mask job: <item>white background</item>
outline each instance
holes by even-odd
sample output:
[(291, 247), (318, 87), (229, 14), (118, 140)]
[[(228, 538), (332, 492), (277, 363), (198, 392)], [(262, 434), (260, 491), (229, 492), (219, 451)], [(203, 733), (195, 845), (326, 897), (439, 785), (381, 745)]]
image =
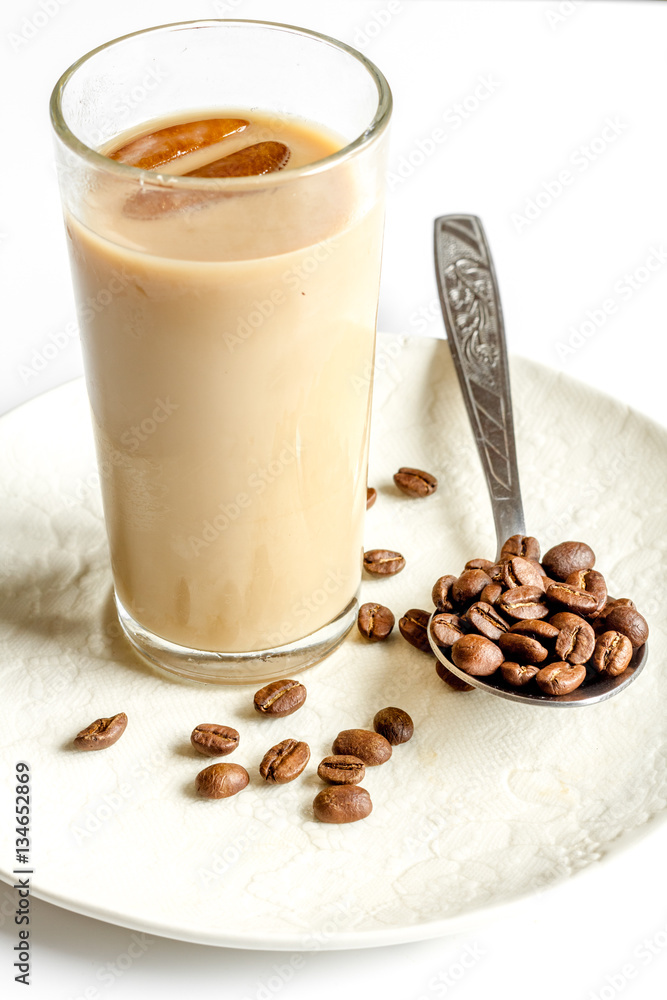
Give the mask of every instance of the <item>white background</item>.
[[(667, 281), (667, 209), (664, 194), (667, 6), (657, 0), (514, 0), (190, 0), (116, 0), (105, 4), (72, 0), (12, 0), (3, 4), (0, 44), (4, 102), (0, 247), (4, 315), (1, 327), (0, 410), (6, 410), (80, 373), (79, 344), (66, 331), (74, 316), (51, 150), (47, 107), (50, 91), (60, 73), (83, 52), (113, 37), (156, 23), (218, 16), (271, 19), (309, 26), (354, 44), (378, 64), (391, 82), (395, 99), (384, 274), (378, 326), (389, 331), (441, 336), (431, 256), (433, 218), (449, 212), (474, 212), (485, 222), (500, 280), (510, 349), (586, 381), (666, 424), (662, 339)], [(223, 1000), (258, 1000), (399, 995), (405, 1000), (488, 997), (502, 991), (517, 998), (609, 1000), (617, 996), (653, 1000), (664, 996), (667, 973), (666, 829), (659, 829), (618, 857), (453, 938), (370, 951), (308, 954), (287, 980), (288, 954), (223, 950), (149, 938), (143, 953), (121, 972), (133, 934), (35, 901), (33, 913), (33, 983), (27, 996), (57, 1000), (190, 996), (200, 991)], [(12, 981), (12, 947), (16, 940), (8, 889), (0, 889), (0, 992), (26, 996)]]

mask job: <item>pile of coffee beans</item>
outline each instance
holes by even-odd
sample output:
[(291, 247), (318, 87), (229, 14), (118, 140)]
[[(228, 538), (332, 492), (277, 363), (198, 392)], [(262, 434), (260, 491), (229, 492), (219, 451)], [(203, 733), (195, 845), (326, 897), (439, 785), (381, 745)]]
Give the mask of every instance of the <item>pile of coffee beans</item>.
[[(370, 794), (358, 784), (364, 778), (366, 767), (379, 766), (391, 758), (393, 746), (408, 742), (414, 733), (414, 725), (408, 713), (396, 707), (386, 707), (375, 714), (373, 730), (357, 729), (341, 731), (333, 742), (332, 753), (320, 762), (316, 773), (328, 785), (314, 798), (313, 809), (315, 818), (326, 823), (346, 823), (365, 818), (373, 810)], [(286, 784), (298, 778), (305, 770), (312, 754), (308, 743), (288, 737), (270, 748), (264, 755), (259, 766), (259, 774), (269, 784)], [(205, 798), (218, 799), (232, 797), (248, 786), (250, 779), (249, 773), (241, 764), (225, 762), (212, 763), (195, 776), (196, 793)], [(253, 701), (255, 710), (261, 715), (278, 718), (293, 714), (304, 704), (307, 696), (306, 688), (298, 681), (285, 679), (271, 682), (255, 693)], [(240, 733), (231, 726), (215, 723), (202, 723), (194, 727), (189, 740), (194, 750), (206, 757), (226, 757), (239, 747)], [(74, 745), (83, 750), (105, 749), (117, 742), (127, 726), (127, 715), (121, 713), (115, 716), (96, 720), (74, 738)]]
[[(542, 558), (537, 538), (515, 534), (504, 543), (498, 562), (480, 558), (468, 561), (460, 575), (444, 575), (435, 582), (431, 595), (437, 612), (429, 626), (430, 611), (410, 608), (399, 620), (399, 632), (414, 647), (431, 654), (429, 635), (460, 670), (477, 677), (499, 676), (507, 686), (558, 698), (603, 675), (618, 677), (630, 666), (634, 651), (648, 640), (648, 624), (629, 598), (611, 599), (603, 576), (595, 567), (596, 556), (585, 542), (567, 541), (551, 548)], [(357, 625), (362, 635), (374, 641), (387, 639), (395, 621), (391, 610), (377, 603), (361, 606)], [(438, 662), (437, 671), (440, 677), (458, 691), (474, 689)]]

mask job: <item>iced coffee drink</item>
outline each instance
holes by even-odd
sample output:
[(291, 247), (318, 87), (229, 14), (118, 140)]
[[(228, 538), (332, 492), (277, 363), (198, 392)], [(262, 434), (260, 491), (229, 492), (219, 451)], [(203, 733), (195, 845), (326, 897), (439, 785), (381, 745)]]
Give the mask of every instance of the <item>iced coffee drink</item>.
[(354, 620), (361, 570), (372, 371), (382, 235), (381, 155), (349, 149), (351, 138), (325, 120), (255, 105), (209, 106), (147, 118), (97, 144), (95, 182), (66, 207), (66, 221), (118, 612), (127, 634), (143, 655), (167, 668), (207, 680), (251, 680), (285, 674), (320, 658), (338, 643)]

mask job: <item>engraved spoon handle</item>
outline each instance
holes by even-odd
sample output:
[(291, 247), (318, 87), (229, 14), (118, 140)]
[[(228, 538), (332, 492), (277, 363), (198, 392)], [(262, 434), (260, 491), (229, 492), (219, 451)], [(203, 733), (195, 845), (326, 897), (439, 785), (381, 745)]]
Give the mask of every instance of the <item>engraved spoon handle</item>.
[(479, 218), (471, 215), (448, 215), (436, 219), (434, 237), (436, 271), (442, 312), (453, 359), (479, 453), (488, 488), (496, 530), (499, 558), (501, 545), (510, 535), (526, 533), (517, 463), (505, 334), (497, 280), (483, 227)]

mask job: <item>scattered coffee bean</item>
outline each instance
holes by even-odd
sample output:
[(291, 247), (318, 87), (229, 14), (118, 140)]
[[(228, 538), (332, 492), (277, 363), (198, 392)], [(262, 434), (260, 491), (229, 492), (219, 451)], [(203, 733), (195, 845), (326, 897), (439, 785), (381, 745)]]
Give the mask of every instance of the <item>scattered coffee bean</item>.
[(462, 618), (455, 614), (443, 613), (434, 616), (431, 623), (431, 634), (438, 645), (444, 647), (449, 647), (466, 633), (464, 622)]
[(358, 758), (367, 766), (378, 766), (384, 763), (391, 757), (392, 751), (391, 744), (381, 735), (374, 731), (359, 729), (352, 729), (340, 732), (333, 743), (332, 750), (333, 755), (350, 755)]
[(229, 797), (237, 793), (247, 786), (249, 779), (248, 771), (240, 765), (232, 763), (216, 763), (205, 768), (196, 776), (195, 784), (198, 794), (207, 798), (217, 799)]
[(505, 591), (497, 600), (496, 605), (499, 611), (513, 619), (538, 619), (546, 617), (549, 613), (549, 608), (545, 601), (545, 593), (540, 587), (522, 586)]
[(526, 586), (536, 587), (541, 590), (545, 589), (543, 585), (544, 576), (537, 568), (537, 564), (520, 556), (515, 556), (504, 563), (503, 574), (503, 583), (507, 589), (511, 589)]
[(534, 665), (542, 663), (548, 658), (548, 650), (537, 640), (526, 635), (510, 632), (499, 637), (498, 644), (504, 655), (509, 661), (530, 664)]
[(369, 573), (382, 576), (398, 574), (405, 566), (405, 558), (399, 553), (391, 550), (375, 549), (364, 553), (363, 561), (364, 569)]
[(628, 637), (633, 647), (637, 648), (643, 645), (648, 639), (648, 626), (644, 617), (633, 607), (617, 604), (604, 617), (604, 624), (605, 630), (617, 631)]
[(322, 780), (335, 785), (357, 784), (365, 777), (365, 766), (360, 759), (352, 755), (332, 755), (324, 758), (318, 768), (318, 775)]
[(505, 658), (499, 648), (490, 640), (481, 635), (471, 634), (462, 637), (454, 643), (451, 649), (452, 659), (455, 665), (467, 673), (474, 676), (488, 676), (495, 672)]
[(270, 749), (264, 756), (259, 768), (260, 774), (267, 782), (275, 784), (285, 784), (297, 778), (304, 770), (310, 758), (310, 750), (307, 743), (291, 739), (285, 739)]
[(77, 734), (73, 741), (78, 750), (91, 751), (104, 749), (116, 743), (122, 735), (127, 725), (127, 717), (125, 713), (119, 713), (111, 717), (97, 719)]
[(212, 757), (228, 755), (239, 746), (239, 734), (237, 730), (231, 727), (217, 724), (200, 724), (193, 730), (190, 738), (192, 746), (201, 754)]
[(586, 663), (592, 655), (595, 647), (595, 634), (591, 625), (582, 618), (572, 614), (569, 619), (561, 626), (555, 645), (556, 656), (573, 664)]
[(498, 640), (500, 636), (509, 630), (509, 625), (491, 605), (483, 602), (476, 602), (469, 607), (463, 618), (482, 635), (494, 641)]
[(529, 683), (537, 674), (540, 668), (536, 665), (527, 663), (519, 663), (508, 661), (502, 663), (500, 669), (503, 679), (509, 684), (514, 687), (522, 687)]
[(429, 613), (422, 609), (409, 609), (399, 621), (399, 630), (401, 634), (411, 645), (420, 650), (428, 653), (432, 653), (428, 637), (428, 628), (430, 617)]
[(316, 819), (322, 822), (338, 824), (352, 822), (368, 817), (372, 810), (372, 803), (369, 793), (357, 785), (330, 785), (318, 793), (313, 803), (313, 810)]
[(389, 637), (395, 623), (395, 617), (389, 608), (377, 603), (366, 603), (360, 607), (357, 622), (359, 632), (366, 638), (372, 641), (381, 641)]
[(449, 687), (458, 692), (474, 691), (474, 685), (469, 684), (448, 669), (440, 660), (436, 660), (436, 673)]
[(607, 600), (607, 588), (605, 580), (601, 573), (594, 569), (587, 569), (583, 570), (578, 570), (568, 576), (566, 583), (573, 585), (579, 589), (592, 594), (596, 599), (597, 604), (595, 610), (597, 612), (601, 611), (606, 604)]
[(377, 497), (377, 492), (375, 488), (369, 487), (367, 491), (366, 510), (370, 509), (376, 501)]
[(618, 676), (626, 670), (630, 663), (633, 653), (632, 643), (626, 635), (616, 631), (605, 631), (597, 640), (592, 658), (592, 664), (599, 673), (605, 673), (611, 676)]
[(477, 599), (484, 587), (493, 582), (486, 572), (480, 569), (468, 569), (463, 572), (452, 585), (451, 592), (451, 597), (455, 604), (460, 605), (465, 604)]
[(568, 541), (555, 546), (548, 550), (542, 560), (542, 564), (548, 576), (560, 581), (565, 581), (570, 575), (579, 570), (591, 569), (595, 564), (595, 555), (592, 549), (584, 542)]
[(393, 746), (408, 742), (414, 734), (414, 724), (408, 713), (399, 708), (387, 707), (376, 713), (373, 722), (375, 731), (381, 735)]
[(451, 587), (457, 578), (452, 575), (446, 575), (439, 578), (434, 585), (432, 591), (432, 599), (437, 611), (442, 612), (451, 612), (454, 608), (451, 598)]
[(536, 682), (544, 693), (558, 696), (568, 694), (580, 686), (584, 681), (586, 674), (586, 667), (581, 664), (572, 664), (565, 662), (556, 662), (542, 668), (536, 675)]
[(307, 695), (306, 688), (296, 680), (276, 680), (257, 691), (254, 697), (254, 706), (257, 712), (263, 715), (277, 717), (283, 717), (291, 714), (298, 710), (304, 703)]
[(540, 560), (540, 548), (538, 540), (532, 536), (514, 535), (507, 539), (504, 543), (501, 549), (501, 559), (510, 558), (514, 556), (520, 556), (527, 559)]
[(592, 614), (596, 610), (597, 604), (596, 598), (592, 594), (564, 582), (557, 582), (549, 585), (546, 593), (549, 600), (575, 614), (586, 615)]
[(428, 496), (435, 492), (437, 488), (437, 479), (429, 473), (421, 470), (405, 467), (401, 467), (398, 472), (394, 475), (394, 481), (399, 489), (408, 496), (415, 498)]

